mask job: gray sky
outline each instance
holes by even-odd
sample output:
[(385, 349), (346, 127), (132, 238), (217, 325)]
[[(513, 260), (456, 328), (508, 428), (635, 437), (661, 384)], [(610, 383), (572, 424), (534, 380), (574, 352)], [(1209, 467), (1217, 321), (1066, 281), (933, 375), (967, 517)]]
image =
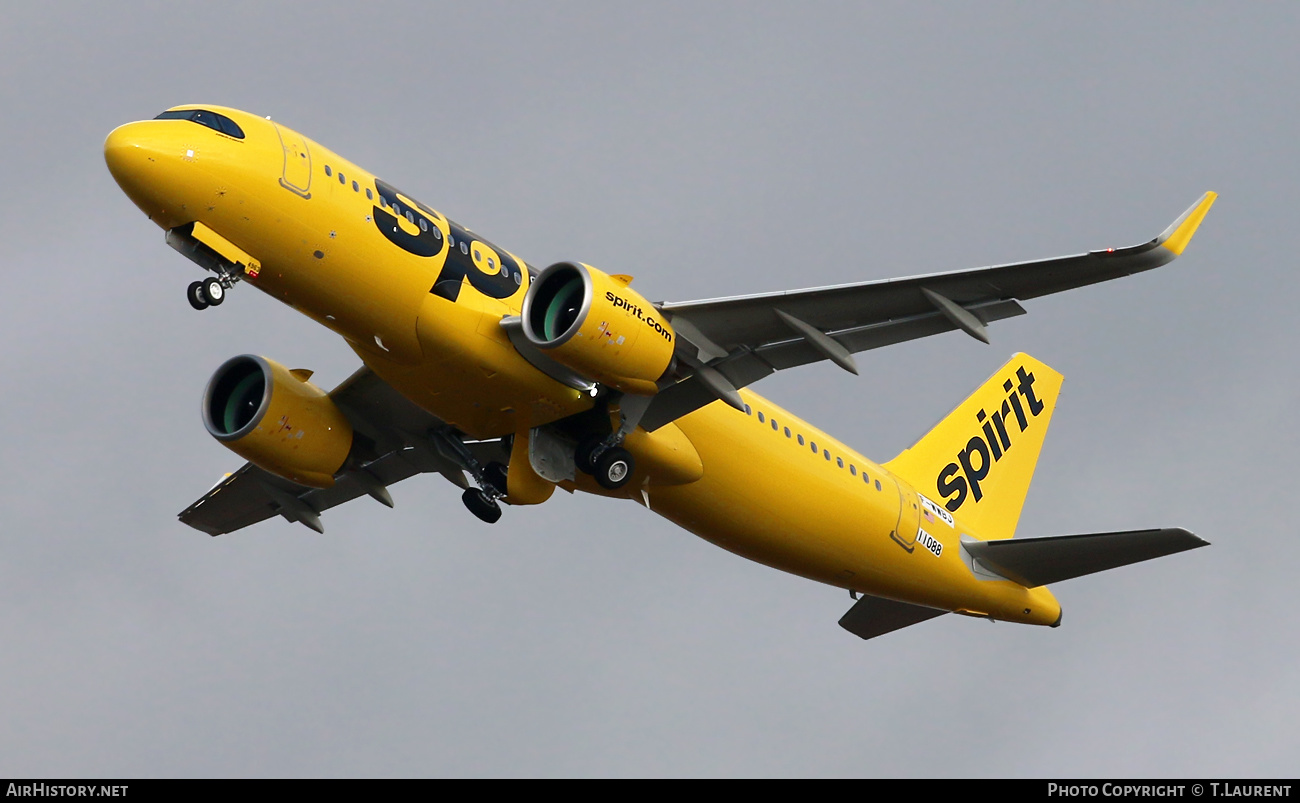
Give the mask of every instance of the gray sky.
[[(162, 4), (8, 4), (0, 16), (0, 158), (6, 181), (0, 225), (0, 368), (8, 380), (0, 426), (0, 776), (592, 775), (1294, 776), (1300, 702), (1294, 481), (1298, 275), (1295, 265), (1300, 11), (1291, 4), (1120, 4), (572, 3)], [(245, 286), (218, 310), (193, 313), (182, 294), (199, 270), (172, 251), (108, 176), (100, 145), (111, 127), (184, 102), (218, 103), (272, 115), (539, 266), (570, 258), (634, 276), (647, 298), (677, 300), (883, 278), (1134, 244), (1151, 238), (1208, 188), (1222, 196), (1181, 261), (1155, 272), (1026, 304), (1030, 315), (993, 326), (991, 348), (956, 333), (860, 355), (858, 379), (825, 364), (772, 377), (755, 388), (881, 462), (897, 454), (1015, 351), (1029, 352), (1066, 374), (1065, 390), (1019, 528), (1026, 536), (1183, 525), (1214, 543), (1210, 548), (1059, 585), (1065, 625), (1055, 630), (945, 617), (865, 644), (837, 627), (848, 594), (741, 560), (628, 503), (565, 495), (482, 526), (441, 478), (416, 478), (393, 488), (396, 511), (363, 499), (325, 515), (326, 536), (278, 520), (214, 540), (178, 524), (174, 515), (241, 461), (204, 433), (197, 405), (206, 378), (226, 357), (250, 351), (313, 370), (329, 388), (359, 363), (339, 338)]]

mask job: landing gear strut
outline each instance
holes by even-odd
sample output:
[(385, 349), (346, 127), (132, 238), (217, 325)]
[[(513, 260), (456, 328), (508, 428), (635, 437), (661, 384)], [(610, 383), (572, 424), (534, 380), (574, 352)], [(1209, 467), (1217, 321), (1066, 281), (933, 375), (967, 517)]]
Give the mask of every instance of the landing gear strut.
[(575, 464), (578, 469), (593, 476), (601, 487), (612, 491), (622, 487), (630, 480), (635, 464), (631, 454), (619, 445), (623, 439), (617, 432), (606, 437), (594, 436), (582, 441), (575, 451)]
[(429, 435), (439, 452), (470, 473), (479, 486), (466, 489), (462, 495), (462, 500), (468, 510), (481, 520), (490, 524), (498, 521), (502, 514), (498, 501), (506, 495), (506, 467), (501, 463), (494, 461), (484, 466), (467, 446), (459, 435), (450, 426), (431, 431)]
[(591, 436), (581, 441), (574, 453), (575, 465), (579, 470), (593, 475), (599, 485), (608, 490), (616, 490), (629, 483), (636, 465), (630, 452), (622, 447), (625, 437), (636, 428), (649, 405), (652, 397), (623, 394), (618, 398), (619, 406), (620, 427), (607, 436)]

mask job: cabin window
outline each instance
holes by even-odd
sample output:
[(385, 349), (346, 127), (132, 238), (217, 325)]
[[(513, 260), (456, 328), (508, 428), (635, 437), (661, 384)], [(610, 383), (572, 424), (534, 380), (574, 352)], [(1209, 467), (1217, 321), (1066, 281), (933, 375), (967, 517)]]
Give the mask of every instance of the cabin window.
[(352, 187), (354, 191), (355, 192), (359, 192), (360, 188), (358, 182), (354, 180), (352, 183)]
[(405, 212), (405, 216), (410, 223), (413, 224), (415, 223), (414, 213), (409, 209)]
[(810, 442), (811, 449), (814, 454), (815, 454), (819, 451), (817, 446), (815, 442)]
[(881, 483), (879, 479), (878, 479), (876, 480), (875, 481), (875, 486), (877, 491), (883, 491)]
[(801, 433), (797, 437), (797, 441), (800, 446), (806, 445), (805, 444), (805, 440)]
[(340, 184), (346, 184), (346, 179), (344, 173), (340, 171), (338, 174), (338, 177)]
[(368, 200), (373, 200), (373, 193), (370, 188), (366, 188), (365, 193)]
[(420, 227), (422, 231), (427, 232), (428, 230), (428, 224), (426, 219), (422, 218), (419, 222)]
[(836, 460), (838, 467), (842, 469), (845, 465), (843, 460), (842, 457), (837, 457)]
[(751, 407), (747, 404), (744, 405), (744, 410), (747, 416), (748, 415), (752, 415), (753, 412)]
[(762, 423), (766, 421), (766, 419), (764, 413), (760, 411), (757, 416), (760, 423)]
[(328, 165), (324, 165), (324, 172), (327, 177), (332, 176), (332, 168)]
[(442, 239), (442, 232), (435, 226), (433, 230), (433, 235), (435, 239), (440, 240)]
[(824, 456), (827, 461), (830, 461), (831, 457), (829, 450), (824, 450)]
[(466, 242), (462, 241), (459, 245), (460, 249), (463, 254), (468, 254), (469, 250), (468, 246)]
[(784, 429), (784, 433), (787, 438), (791, 438), (792, 437), (792, 433), (789, 427), (785, 427)]
[(779, 429), (778, 423), (775, 419), (771, 419), (771, 424), (772, 428), (774, 431), (778, 431)]
[(855, 476), (857, 475), (856, 466), (852, 464), (850, 464), (849, 468), (851, 476)]

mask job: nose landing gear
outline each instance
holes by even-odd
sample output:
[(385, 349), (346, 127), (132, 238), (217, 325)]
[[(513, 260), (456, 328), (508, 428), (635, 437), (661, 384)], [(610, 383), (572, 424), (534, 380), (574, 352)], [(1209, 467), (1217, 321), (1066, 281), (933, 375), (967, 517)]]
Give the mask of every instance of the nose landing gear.
[(192, 307), (197, 310), (201, 310), (211, 306), (218, 306), (224, 301), (226, 289), (221, 280), (216, 278), (209, 278), (205, 280), (196, 281), (190, 284), (187, 290), (187, 299)]
[[(224, 301), (226, 292), (239, 282), (246, 266), (241, 262), (232, 261), (195, 236), (196, 223), (189, 223), (166, 231), (165, 241), (168, 245), (198, 265), (217, 276), (191, 283), (187, 289), (187, 300), (194, 309), (203, 310), (210, 306), (218, 306)], [(213, 237), (218, 235), (205, 228)], [(254, 260), (251, 267), (257, 267)]]

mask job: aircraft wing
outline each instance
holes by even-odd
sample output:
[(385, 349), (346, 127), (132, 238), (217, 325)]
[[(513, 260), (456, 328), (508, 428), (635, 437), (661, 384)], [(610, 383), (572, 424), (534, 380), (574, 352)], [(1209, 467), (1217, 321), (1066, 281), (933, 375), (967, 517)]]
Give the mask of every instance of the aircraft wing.
[(1025, 313), (1019, 301), (1130, 275), (1162, 266), (1180, 255), (1216, 198), (1215, 192), (1206, 193), (1156, 238), (1141, 245), (1092, 251), (1075, 255), (961, 271), (847, 285), (658, 305), (687, 346), (678, 356), (688, 367), (689, 377), (660, 391), (641, 425), (651, 430), (719, 398), (739, 404), (735, 391), (775, 371), (825, 359), (857, 373), (850, 354), (957, 329), (988, 343), (986, 324)]
[(391, 507), (392, 501), (386, 487), (419, 473), (438, 472), (462, 488), (468, 485), (460, 466), (436, 450), (425, 434), (444, 423), (413, 404), (367, 368), (361, 368), (329, 394), (351, 421), (357, 438), (364, 439), (364, 448), (354, 451), (366, 457), (352, 460), (331, 488), (319, 489), (298, 485), (248, 463), (224, 479), (178, 516), (183, 523), (214, 536), (228, 533), (277, 515), (323, 532), (319, 516), (322, 511), (366, 494)]

